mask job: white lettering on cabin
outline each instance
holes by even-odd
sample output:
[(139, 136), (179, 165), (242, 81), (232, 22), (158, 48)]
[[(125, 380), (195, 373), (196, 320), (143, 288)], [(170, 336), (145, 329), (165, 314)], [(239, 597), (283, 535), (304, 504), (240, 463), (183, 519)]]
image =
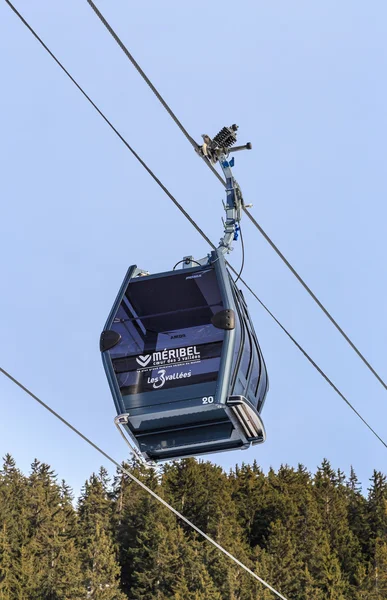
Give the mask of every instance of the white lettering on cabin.
[[(147, 367), (151, 368), (156, 365), (172, 364), (192, 360), (200, 360), (201, 356), (200, 351), (198, 351), (196, 346), (190, 346), (188, 347), (184, 347), (173, 349), (165, 349), (161, 351), (154, 352), (152, 355), (148, 355), (136, 357), (136, 362), (143, 368)], [(150, 364), (152, 358), (152, 364)]]
[(154, 389), (158, 389), (164, 386), (165, 382), (175, 380), (186, 378), (190, 378), (192, 374), (191, 371), (178, 373), (174, 373), (170, 375), (166, 375), (166, 370), (161, 368), (158, 372), (159, 377), (147, 377), (147, 383), (152, 385)]

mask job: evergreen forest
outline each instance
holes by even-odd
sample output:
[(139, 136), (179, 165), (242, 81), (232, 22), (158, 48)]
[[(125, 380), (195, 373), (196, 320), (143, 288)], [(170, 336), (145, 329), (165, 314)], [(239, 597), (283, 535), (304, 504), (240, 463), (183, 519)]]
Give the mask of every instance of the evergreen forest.
[[(120, 471), (111, 480), (104, 467), (85, 482), (79, 498), (75, 499), (69, 486), (58, 478), (49, 465), (35, 460), (27, 477), (20, 471), (11, 456), (6, 455), (0, 471), (0, 600), (272, 600), (275, 596), (182, 522)], [(159, 469), (146, 469), (135, 461), (124, 464), (134, 474), (290, 600), (387, 600), (387, 481), (382, 473), (375, 471), (363, 491), (353, 469), (349, 474), (334, 470), (326, 459), (313, 475), (300, 464), (297, 469), (287, 466), (264, 473), (257, 464), (237, 466), (228, 473), (210, 462), (188, 459), (167, 464)]]

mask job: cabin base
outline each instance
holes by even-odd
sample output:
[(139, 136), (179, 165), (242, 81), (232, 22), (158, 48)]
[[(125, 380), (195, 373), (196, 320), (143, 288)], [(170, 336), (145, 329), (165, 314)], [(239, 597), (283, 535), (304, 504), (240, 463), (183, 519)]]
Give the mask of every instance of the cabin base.
[[(230, 396), (225, 404), (215, 404), (197, 413), (194, 421), (184, 426), (161, 427), (159, 415), (155, 414), (146, 416), (146, 423), (142, 422), (141, 432), (133, 430), (135, 421), (128, 412), (115, 417), (115, 422), (121, 433), (136, 455), (143, 458), (147, 462), (155, 462), (178, 459), (182, 457), (194, 456), (235, 449), (247, 449), (252, 445), (264, 442), (266, 438), (264, 426), (259, 414), (250, 402), (243, 396)], [(124, 434), (120, 426), (124, 429), (129, 439)]]

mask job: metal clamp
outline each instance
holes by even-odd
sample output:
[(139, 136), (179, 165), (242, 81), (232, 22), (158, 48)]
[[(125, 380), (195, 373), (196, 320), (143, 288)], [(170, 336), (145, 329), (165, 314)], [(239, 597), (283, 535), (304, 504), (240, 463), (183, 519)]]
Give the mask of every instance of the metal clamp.
[(133, 444), (128, 438), (125, 434), (123, 430), (123, 426), (128, 425), (129, 417), (129, 413), (122, 413), (124, 414), (117, 415), (114, 419), (114, 423), (124, 440), (130, 448), (135, 457), (147, 468), (152, 468), (156, 466), (156, 463), (153, 461), (146, 461), (146, 460), (141, 452), (138, 447)]

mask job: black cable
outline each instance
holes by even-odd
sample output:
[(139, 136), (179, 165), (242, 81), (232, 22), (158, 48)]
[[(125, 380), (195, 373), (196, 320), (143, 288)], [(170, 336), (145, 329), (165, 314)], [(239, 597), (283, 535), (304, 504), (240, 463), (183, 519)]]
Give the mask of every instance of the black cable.
[(184, 522), (229, 558), (272, 592), (279, 598), (283, 600), (288, 600), (282, 594), (260, 577), (253, 571), (204, 532), (191, 521), (162, 498), (140, 480), (135, 477), (130, 471), (120, 464), (80, 431), (42, 400), (4, 369), (0, 367), (0, 371), (10, 380), (66, 426), (114, 465), (116, 466), (118, 470), (125, 474), (134, 482), (170, 511), (177, 517)]
[(187, 263), (187, 259), (183, 259), (179, 261), (174, 265), (173, 270), (175, 270), (178, 265), (182, 263), (184, 263), (189, 264), (190, 262), (194, 262), (199, 266), (203, 266), (199, 262), (191, 258), (189, 260), (188, 258), (188, 263)]
[[(263, 303), (249, 285), (242, 279), (240, 280), (250, 292), (258, 301), (265, 310), (294, 344), (304, 356), (326, 381), (332, 388), (344, 401), (373, 434), (387, 449), (387, 444), (376, 432), (349, 401), (325, 373), (295, 339), (279, 321), (274, 315)], [(237, 272), (233, 269), (234, 273)]]
[(240, 270), (237, 277), (234, 282), (236, 284), (241, 277), (244, 268), (245, 260), (245, 253), (243, 235), (242, 228), (239, 224), (239, 231), (241, 240), (242, 256), (242, 261)]
[[(387, 391), (387, 384), (377, 372), (333, 317), (294, 268), (269, 236), (244, 206), (243, 210), (254, 225), (307, 292), (335, 327), (358, 356)], [(87, 1), (112, 36), (146, 82), (155, 94), (158, 99), (186, 137), (194, 147), (198, 147), (171, 109), (153, 85), (120, 39), (95, 5), (92, 0)], [(202, 156), (205, 163), (216, 176), (223, 186), (227, 184), (209, 161)]]
[[(166, 194), (212, 248), (217, 249), (211, 241), (180, 204), (152, 171), (133, 149), (97, 106), (84, 91), (81, 87), (55, 56), (48, 48), (37, 34), (16, 9), (9, 0), (5, 0), (19, 18), (55, 61), (110, 127)], [(387, 448), (387, 444), (382, 439), (360, 414), (316, 363), (278, 320), (247, 283), (241, 277), (240, 280), (266, 311), (283, 331), (321, 375), (346, 403), (383, 445)], [(238, 276), (238, 273), (230, 263), (226, 263), (233, 273)]]
[(387, 389), (387, 385), (382, 378), (372, 366), (333, 317), (313, 292), (278, 248), (265, 232), (256, 220), (244, 206), (243, 210), (250, 220), (280, 257), (285, 264), (300, 283), (327, 317), (367, 367), (385, 389)]
[(194, 148), (197, 149), (198, 145), (189, 134), (182, 124), (178, 119), (152, 83), (141, 68), (134, 58), (129, 52), (120, 39), (103, 16), (96, 6), (91, 0), (87, 0), (89, 4), (97, 15), (106, 28), (123, 51), (144, 80), (148, 85), (171, 117)]
[[(87, 0), (88, 3), (98, 17), (116, 42), (144, 80), (173, 120), (196, 151), (198, 151), (199, 146), (184, 127), (180, 121), (147, 76), (129, 51), (115, 32), (99, 10), (92, 0)], [(205, 160), (207, 165), (213, 173), (225, 187), (226, 182), (209, 161)]]
[[(93, 107), (125, 145), (127, 148), (167, 195), (183, 213), (193, 226), (200, 232), (200, 231), (195, 222), (176, 199), (172, 195), (141, 158), (128, 143), (115, 127), (93, 101), (51, 51), (43, 41), (23, 17), (11, 3), (9, 0), (5, 0), (6, 2), (24, 24), (64, 72)], [(207, 243), (211, 244), (209, 238), (205, 237)]]

